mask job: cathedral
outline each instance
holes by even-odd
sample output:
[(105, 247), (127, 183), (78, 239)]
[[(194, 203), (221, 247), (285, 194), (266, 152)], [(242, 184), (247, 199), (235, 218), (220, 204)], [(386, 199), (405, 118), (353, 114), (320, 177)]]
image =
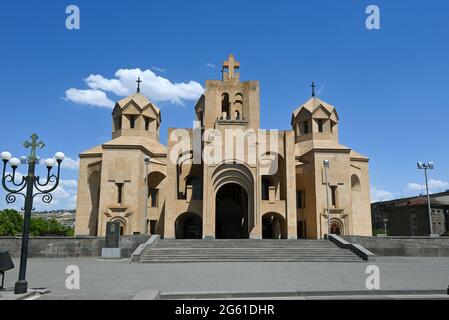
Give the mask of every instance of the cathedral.
[(329, 233), (343, 235), (371, 235), (371, 219), (368, 158), (339, 143), (339, 117), (335, 107), (319, 99), (312, 83), (312, 97), (291, 113), (291, 130), (264, 130), (260, 128), (259, 81), (240, 81), (240, 65), (231, 54), (222, 66), (222, 80), (206, 80), (204, 92), (195, 105), (192, 128), (169, 128), (167, 145), (160, 143), (161, 110), (140, 93), (140, 78), (136, 93), (117, 102), (112, 113), (112, 140), (81, 153), (78, 186), (75, 235), (105, 236), (107, 221), (119, 221), (121, 235), (157, 234), (166, 239), (263, 239), (320, 239)]

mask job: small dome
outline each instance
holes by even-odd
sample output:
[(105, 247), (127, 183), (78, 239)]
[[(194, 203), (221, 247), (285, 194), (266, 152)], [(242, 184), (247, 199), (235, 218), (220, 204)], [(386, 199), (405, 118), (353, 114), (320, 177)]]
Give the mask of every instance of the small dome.
[(126, 108), (133, 101), (135, 105), (139, 107), (142, 111), (148, 108), (148, 107), (152, 107), (157, 115), (160, 116), (160, 108), (149, 100), (143, 95), (140, 93), (136, 93), (132, 95), (122, 99), (118, 101), (116, 105), (117, 105), (122, 109)]
[(306, 102), (301, 106), (296, 109), (292, 114), (292, 119), (294, 119), (299, 113), (303, 108), (307, 110), (311, 113), (313, 114), (318, 108), (322, 107), (327, 110), (330, 114), (335, 111), (335, 107), (315, 97), (312, 97)]

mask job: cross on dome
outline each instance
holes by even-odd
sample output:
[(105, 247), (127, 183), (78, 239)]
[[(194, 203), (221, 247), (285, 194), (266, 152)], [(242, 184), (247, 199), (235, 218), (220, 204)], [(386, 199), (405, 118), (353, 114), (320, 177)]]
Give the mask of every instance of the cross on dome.
[(143, 82), (140, 78), (139, 76), (137, 81), (136, 79), (137, 85), (138, 83), (137, 89), (137, 93), (140, 93), (140, 83)]

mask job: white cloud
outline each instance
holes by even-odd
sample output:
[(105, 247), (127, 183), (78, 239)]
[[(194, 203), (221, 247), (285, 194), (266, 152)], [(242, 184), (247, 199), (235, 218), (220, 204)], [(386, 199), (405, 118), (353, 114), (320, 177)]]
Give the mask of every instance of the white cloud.
[[(429, 188), (429, 192), (433, 193), (437, 192), (441, 192), (446, 190), (449, 189), (449, 182), (446, 182), (441, 180), (429, 179), (428, 184)], [(412, 192), (425, 192), (426, 188), (425, 184), (420, 184), (413, 182), (411, 182), (407, 184), (406, 190)]]
[(211, 68), (215, 68), (216, 66), (217, 65), (208, 62), (204, 64), (206, 65), (204, 66)]
[(65, 180), (61, 179), (60, 181), (60, 185), (67, 188), (77, 188), (77, 181), (73, 179), (69, 179)]
[[(69, 157), (67, 157), (62, 161), (61, 166), (62, 169), (74, 170), (78, 170), (79, 168), (79, 159), (75, 160)], [(41, 159), (40, 163), (41, 165), (45, 165), (45, 159)]]
[(113, 101), (108, 98), (105, 92), (98, 90), (82, 90), (71, 88), (66, 91), (66, 99), (76, 103), (87, 105), (102, 107), (112, 108), (114, 105)]
[(79, 159), (75, 160), (69, 157), (67, 157), (62, 161), (61, 166), (61, 168), (71, 170), (78, 170), (79, 168)]
[(107, 91), (112, 92), (117, 95), (120, 96), (125, 96), (130, 94), (131, 93), (119, 80), (115, 79), (107, 79), (100, 75), (90, 75), (90, 76), (85, 79), (85, 80), (87, 84), (91, 89)]
[(394, 194), (392, 192), (384, 190), (377, 189), (377, 188), (372, 186), (371, 189), (371, 202), (375, 202), (382, 201), (390, 200), (394, 198)]
[(37, 211), (61, 209), (72, 209), (76, 208), (77, 184), (75, 180), (67, 180), (61, 179), (58, 186), (51, 194), (53, 198), (49, 204), (42, 202), (42, 196), (38, 196), (35, 198), (34, 205)]
[[(204, 88), (196, 81), (177, 83), (172, 82), (166, 78), (157, 75), (149, 69), (143, 70), (137, 68), (133, 69), (120, 69), (116, 71), (114, 80), (106, 78), (101, 75), (89, 75), (85, 80), (86, 84), (91, 88), (90, 90), (70, 89), (66, 91), (66, 99), (78, 103), (102, 107), (107, 107), (112, 108), (115, 104), (107, 97), (106, 93), (109, 92), (121, 97), (131, 95), (136, 89), (136, 80), (139, 76), (142, 81), (141, 86), (141, 92), (151, 100), (156, 103), (161, 102), (169, 102), (182, 105), (185, 101), (198, 99), (200, 95), (204, 92)], [(161, 69), (153, 67), (156, 70)]]

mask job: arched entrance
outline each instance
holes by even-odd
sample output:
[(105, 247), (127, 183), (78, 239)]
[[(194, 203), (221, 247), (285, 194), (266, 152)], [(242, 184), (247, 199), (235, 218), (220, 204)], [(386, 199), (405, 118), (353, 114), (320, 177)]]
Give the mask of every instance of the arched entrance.
[(262, 216), (262, 239), (285, 239), (286, 237), (285, 223), (285, 219), (280, 215), (276, 213), (268, 213)]
[(340, 236), (338, 235), (343, 235), (343, 224), (338, 220), (331, 220), (330, 225), (330, 233), (333, 234)]
[(126, 224), (127, 226), (126, 220), (122, 217), (115, 217), (111, 219), (111, 222), (117, 222), (117, 220), (120, 224), (120, 236), (122, 236), (126, 234)]
[(248, 230), (248, 197), (247, 193), (243, 187), (236, 183), (227, 183), (219, 189), (216, 195), (216, 215), (215, 220), (216, 224), (215, 229), (215, 237), (218, 239), (230, 239), (247, 238), (249, 237)]
[(200, 216), (194, 213), (188, 212), (182, 214), (176, 219), (175, 224), (175, 233), (176, 239), (202, 239), (202, 220)]

